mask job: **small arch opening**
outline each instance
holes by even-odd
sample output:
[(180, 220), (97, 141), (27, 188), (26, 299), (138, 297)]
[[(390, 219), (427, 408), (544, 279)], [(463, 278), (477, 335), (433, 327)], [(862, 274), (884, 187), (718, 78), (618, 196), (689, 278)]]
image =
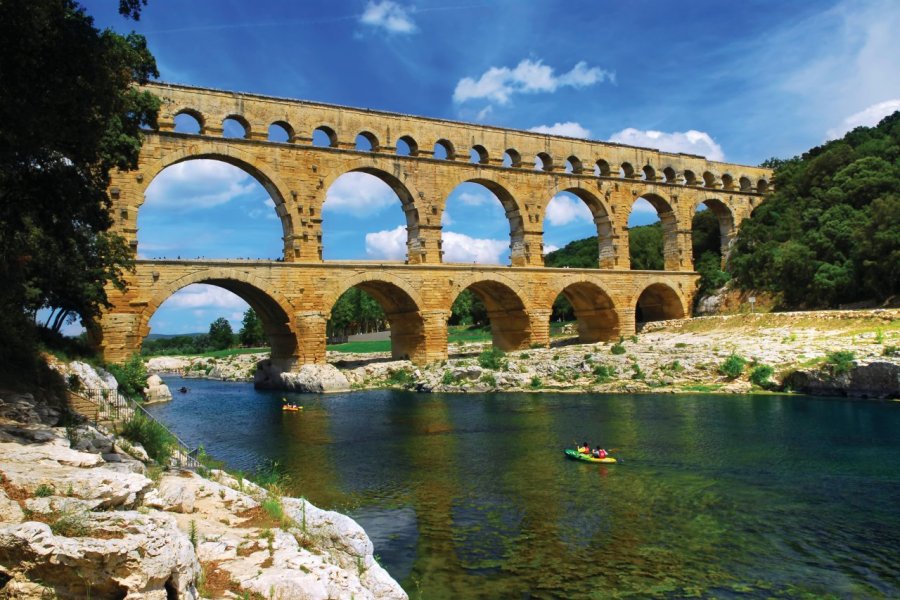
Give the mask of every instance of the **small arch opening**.
[(435, 143), (433, 156), (435, 159), (448, 160), (453, 160), (455, 156), (453, 146), (447, 139), (441, 139)]
[(623, 178), (635, 178), (635, 171), (633, 166), (627, 162), (623, 162), (620, 166), (619, 176)]
[(476, 145), (471, 148), (470, 153), (470, 162), (474, 164), (488, 164), (489, 160), (488, 152), (482, 145)]
[(611, 169), (609, 163), (602, 159), (596, 160), (594, 171), (595, 176), (610, 177), (611, 175)]
[(726, 174), (722, 175), (721, 180), (722, 184), (722, 188), (726, 190), (730, 190), (734, 189), (734, 181), (732, 175), (726, 173)]
[(174, 131), (179, 133), (194, 134), (201, 134), (203, 131), (203, 123), (202, 116), (197, 111), (184, 110), (174, 116)]
[(358, 134), (355, 141), (355, 149), (359, 151), (368, 152), (375, 152), (379, 149), (378, 141), (375, 135), (367, 131), (363, 131)]
[(656, 173), (654, 168), (649, 165), (645, 165), (642, 169), (642, 179), (646, 181), (655, 182), (656, 180)]
[(683, 173), (684, 181), (685, 185), (693, 186), (697, 184), (697, 178), (695, 173), (691, 170), (685, 170)]
[(288, 143), (292, 142), (294, 138), (294, 134), (293, 130), (289, 124), (283, 121), (273, 123), (269, 126), (268, 135), (268, 141), (283, 143)]
[(709, 171), (705, 171), (703, 174), (704, 187), (713, 188), (717, 187), (717, 178), (713, 173)]
[(535, 158), (535, 162), (534, 166), (535, 170), (544, 171), (552, 171), (553, 167), (552, 159), (549, 154), (542, 152), (537, 154)]
[(338, 141), (336, 132), (329, 127), (323, 125), (315, 129), (312, 134), (312, 145), (318, 147), (337, 147)]
[(671, 184), (678, 184), (677, 178), (677, 174), (675, 170), (671, 167), (667, 167), (663, 169), (663, 174), (666, 183)]
[(223, 128), (223, 137), (228, 138), (240, 138), (244, 139), (249, 138), (250, 130), (249, 123), (242, 117), (235, 115), (224, 118), (222, 126)]
[(757, 193), (766, 193), (768, 189), (768, 182), (764, 179), (760, 179), (757, 184)]
[(396, 153), (401, 156), (418, 156), (418, 145), (412, 137), (408, 136), (403, 136), (398, 139)]
[(573, 155), (569, 157), (566, 161), (565, 168), (565, 172), (571, 174), (581, 174), (583, 171), (583, 165), (580, 159)]
[(503, 166), (506, 167), (516, 168), (521, 167), (522, 161), (521, 156), (516, 150), (512, 149), (508, 149), (504, 152), (503, 161)]
[(739, 180), (740, 191), (744, 192), (748, 192), (752, 191), (752, 183), (750, 179), (746, 176), (742, 176)]

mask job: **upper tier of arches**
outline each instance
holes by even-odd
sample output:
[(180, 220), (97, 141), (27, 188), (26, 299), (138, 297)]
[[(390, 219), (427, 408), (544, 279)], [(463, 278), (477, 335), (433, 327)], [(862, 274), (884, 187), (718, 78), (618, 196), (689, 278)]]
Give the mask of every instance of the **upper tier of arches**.
[(763, 194), (771, 189), (771, 171), (767, 169), (710, 161), (695, 155), (667, 153), (652, 149), (441, 120), (297, 101), (154, 83), (146, 87), (164, 99), (159, 121), (161, 131), (175, 130), (175, 118), (186, 114), (197, 121), (191, 133), (309, 146), (324, 146), (337, 149), (471, 163), (498, 168), (536, 170), (548, 173), (566, 173), (574, 176), (630, 179), (672, 185), (724, 190), (734, 193)]

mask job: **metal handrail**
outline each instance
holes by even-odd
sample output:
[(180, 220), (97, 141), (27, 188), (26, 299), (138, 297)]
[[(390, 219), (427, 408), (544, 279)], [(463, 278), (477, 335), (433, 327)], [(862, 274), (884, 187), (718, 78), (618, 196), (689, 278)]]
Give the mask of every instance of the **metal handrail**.
[(174, 466), (184, 468), (195, 469), (203, 466), (196, 457), (200, 448), (192, 449), (173, 432), (137, 402), (119, 393), (117, 389), (86, 389), (74, 392), (98, 407), (92, 418), (95, 425), (102, 421), (106, 421), (114, 423), (129, 420), (137, 413), (151, 420), (166, 430), (175, 441), (175, 447), (170, 462)]

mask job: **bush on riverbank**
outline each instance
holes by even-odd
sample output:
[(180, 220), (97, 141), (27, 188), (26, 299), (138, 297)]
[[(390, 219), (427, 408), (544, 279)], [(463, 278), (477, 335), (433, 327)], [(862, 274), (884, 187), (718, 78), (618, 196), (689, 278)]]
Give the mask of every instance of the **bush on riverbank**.
[(115, 378), (118, 383), (119, 392), (129, 398), (143, 398), (143, 391), (147, 386), (148, 371), (145, 364), (139, 355), (135, 354), (130, 357), (128, 361), (121, 365), (113, 364), (108, 365), (107, 369)]
[(121, 435), (131, 441), (142, 445), (150, 457), (160, 464), (166, 464), (172, 455), (176, 440), (168, 430), (161, 424), (145, 416), (140, 411), (136, 411), (132, 417), (122, 427)]
[(720, 373), (730, 379), (736, 379), (742, 375), (747, 363), (746, 359), (736, 353), (732, 353), (719, 368)]

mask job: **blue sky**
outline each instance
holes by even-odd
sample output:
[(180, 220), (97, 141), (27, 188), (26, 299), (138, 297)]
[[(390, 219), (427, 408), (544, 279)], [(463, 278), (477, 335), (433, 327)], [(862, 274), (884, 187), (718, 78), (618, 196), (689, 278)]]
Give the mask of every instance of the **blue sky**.
[[(579, 2), (357, 0), (290, 2), (211, 0), (151, 0), (137, 24), (118, 17), (116, 0), (83, 1), (99, 27), (144, 33), (165, 81), (551, 132), (701, 154), (714, 159), (755, 165), (771, 156), (790, 157), (858, 125), (869, 125), (900, 107), (900, 5), (896, 0), (791, 1)], [(281, 229), (268, 195), (250, 176), (221, 162), (195, 161), (167, 169), (152, 183), (139, 216), (139, 252), (142, 257), (278, 257), (281, 252)], [(325, 258), (404, 258), (404, 221), (398, 199), (374, 178), (347, 175), (332, 186), (323, 213)], [(448, 261), (508, 263), (508, 229), (498, 201), (482, 187), (466, 183), (449, 198), (443, 236)], [(155, 333), (205, 331), (214, 318), (225, 315), (237, 329), (245, 304), (222, 289), (190, 285), (163, 305), (150, 323)], [(552, 248), (595, 233), (585, 207), (573, 196), (553, 200), (546, 216), (545, 243)], [(636, 204), (631, 224), (651, 222), (655, 215), (648, 205)]]

